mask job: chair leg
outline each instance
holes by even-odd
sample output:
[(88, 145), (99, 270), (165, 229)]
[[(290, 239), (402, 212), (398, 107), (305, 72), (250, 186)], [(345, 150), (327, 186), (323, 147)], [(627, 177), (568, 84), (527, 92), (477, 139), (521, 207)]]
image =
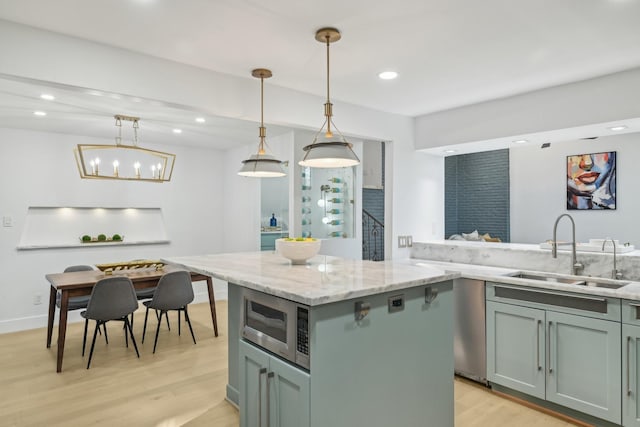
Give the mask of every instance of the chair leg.
[(88, 328), (88, 319), (85, 318), (84, 332), (83, 337), (82, 356), (83, 358), (85, 354), (86, 341)]
[(98, 330), (99, 330), (100, 325), (100, 321), (96, 321), (96, 327), (95, 327), (89, 357), (86, 370), (87, 369), (89, 369), (93, 354)]
[(190, 320), (188, 315), (187, 306), (184, 307), (185, 314), (185, 318), (189, 327), (192, 337), (194, 344), (196, 344), (196, 340), (194, 334)]
[[(170, 327), (168, 316), (168, 311), (165, 311), (164, 314), (165, 314), (167, 326), (169, 331), (171, 330)], [(162, 316), (162, 311), (161, 314)]]
[(125, 340), (125, 345), (127, 349), (128, 347), (128, 332), (127, 325), (129, 321), (128, 320), (128, 316), (125, 316), (123, 324), (123, 328)]
[(106, 344), (110, 343), (108, 341), (108, 337), (107, 332), (106, 323), (103, 323), (104, 335)]
[(160, 313), (160, 317), (158, 321), (157, 326), (154, 344), (153, 354), (155, 354), (159, 333), (161, 322), (162, 315), (166, 312), (162, 311)]
[(143, 329), (142, 343), (144, 343), (145, 336), (146, 332), (148, 317), (149, 309), (148, 305), (146, 308), (144, 324)]
[(178, 310), (178, 331), (179, 337), (181, 334), (181, 310)]
[(132, 327), (127, 316), (124, 320), (125, 326), (125, 335), (127, 331), (128, 331), (131, 337), (131, 340), (133, 344), (138, 358), (140, 357), (136, 342), (133, 334)]

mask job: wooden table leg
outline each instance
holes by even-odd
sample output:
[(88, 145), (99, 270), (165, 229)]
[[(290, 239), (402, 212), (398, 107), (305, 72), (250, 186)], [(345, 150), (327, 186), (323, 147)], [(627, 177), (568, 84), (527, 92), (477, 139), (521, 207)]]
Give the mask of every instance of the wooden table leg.
[(47, 348), (51, 348), (51, 343), (53, 327), (55, 311), (55, 307), (56, 295), (57, 291), (52, 285), (50, 288), (50, 296), (49, 305), (48, 318), (47, 339), (46, 344)]
[(214, 332), (216, 337), (218, 336), (218, 331), (216, 311), (215, 302), (215, 298), (214, 294), (212, 278), (207, 276), (207, 285), (209, 297), (210, 306), (212, 319), (214, 328)]
[(63, 359), (65, 338), (66, 334), (67, 318), (69, 295), (65, 290), (61, 290), (61, 300), (59, 318), (59, 323), (57, 357), (57, 368), (56, 372), (61, 372), (62, 368), (62, 363)]

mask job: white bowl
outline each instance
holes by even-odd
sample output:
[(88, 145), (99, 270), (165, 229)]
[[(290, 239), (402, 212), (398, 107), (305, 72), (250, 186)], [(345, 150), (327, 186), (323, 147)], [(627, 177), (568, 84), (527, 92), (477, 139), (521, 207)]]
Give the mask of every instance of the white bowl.
[(321, 246), (321, 240), (301, 241), (278, 239), (275, 242), (276, 253), (290, 260), (293, 265), (305, 264), (308, 259), (318, 254)]

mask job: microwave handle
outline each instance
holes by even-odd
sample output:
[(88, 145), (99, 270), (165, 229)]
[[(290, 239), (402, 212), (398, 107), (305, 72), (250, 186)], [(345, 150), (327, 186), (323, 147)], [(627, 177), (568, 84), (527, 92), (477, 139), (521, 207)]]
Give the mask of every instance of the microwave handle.
[(258, 427), (262, 427), (262, 375), (267, 373), (267, 369), (262, 367), (259, 371), (258, 392)]

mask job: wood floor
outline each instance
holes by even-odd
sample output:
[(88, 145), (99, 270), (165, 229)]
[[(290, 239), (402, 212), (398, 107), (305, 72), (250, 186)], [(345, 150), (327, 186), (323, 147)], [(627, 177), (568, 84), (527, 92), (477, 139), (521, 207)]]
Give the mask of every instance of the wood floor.
[[(182, 331), (182, 336), (177, 336), (177, 317), (170, 315), (172, 330), (168, 331), (165, 324), (161, 330), (156, 355), (152, 354), (154, 334), (147, 332), (147, 340), (141, 345), (143, 310), (137, 312), (134, 327), (140, 350), (140, 359), (136, 358), (133, 348), (126, 349), (120, 323), (109, 324), (109, 346), (99, 336), (90, 369), (86, 370), (86, 358), (81, 357), (82, 324), (69, 324), (62, 374), (55, 373), (56, 346), (46, 349), (46, 328), (0, 335), (0, 426), (157, 426), (161, 427), (188, 426), (238, 427), (239, 419), (236, 409), (224, 400), (227, 377), (227, 308), (225, 300), (217, 303), (220, 337), (214, 338), (208, 304), (190, 305), (190, 315), (198, 343), (194, 345), (187, 329)], [(485, 388), (457, 378), (455, 384), (455, 427), (570, 427), (574, 425), (495, 395)], [(155, 319), (150, 330), (155, 333)]]

